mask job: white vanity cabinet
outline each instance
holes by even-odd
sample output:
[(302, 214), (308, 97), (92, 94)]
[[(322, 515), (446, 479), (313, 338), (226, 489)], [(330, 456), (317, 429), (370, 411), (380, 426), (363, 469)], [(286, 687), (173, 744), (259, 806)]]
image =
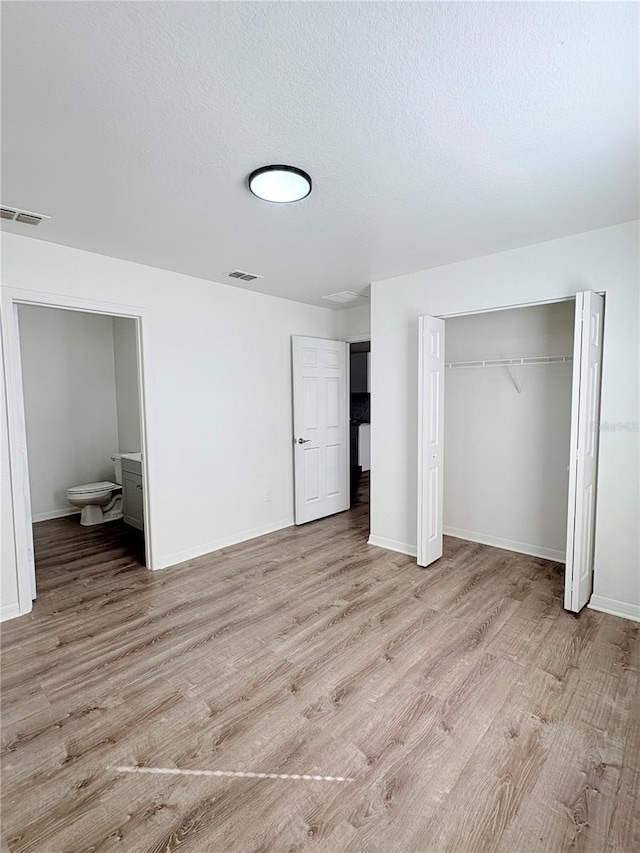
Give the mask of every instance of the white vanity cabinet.
[(140, 530), (144, 528), (143, 492), (142, 463), (139, 454), (122, 454), (122, 461), (123, 522)]
[(370, 434), (370, 424), (362, 424), (359, 426), (358, 449), (358, 465), (361, 467), (362, 471), (369, 471), (371, 467)]

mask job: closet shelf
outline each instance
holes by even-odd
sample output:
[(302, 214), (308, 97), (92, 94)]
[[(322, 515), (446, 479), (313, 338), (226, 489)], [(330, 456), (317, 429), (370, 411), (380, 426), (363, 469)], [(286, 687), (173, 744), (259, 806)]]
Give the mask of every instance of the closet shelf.
[(497, 359), (470, 361), (445, 362), (445, 368), (449, 369), (472, 368), (521, 366), (536, 364), (545, 364), (571, 362), (574, 358), (571, 356), (538, 356), (536, 357), (528, 357), (505, 359)]

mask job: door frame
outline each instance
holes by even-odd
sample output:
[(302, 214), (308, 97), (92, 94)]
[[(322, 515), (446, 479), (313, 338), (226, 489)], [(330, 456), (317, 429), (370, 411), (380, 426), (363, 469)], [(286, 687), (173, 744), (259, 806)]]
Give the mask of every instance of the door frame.
[[(444, 314), (438, 314), (430, 315), (445, 321), (457, 317), (468, 316), (501, 311), (552, 304), (571, 301), (575, 303), (577, 298), (577, 293), (582, 292), (578, 290), (572, 295), (549, 299), (504, 305)], [(422, 459), (424, 455), (426, 446), (426, 426), (422, 419), (418, 421), (418, 459)], [(417, 524), (418, 528), (418, 541), (422, 533), (423, 540), (426, 533), (426, 520), (423, 513), (418, 512)], [(424, 353), (420, 348), (418, 369), (419, 381), (422, 382), (424, 365), (420, 362)], [(594, 291), (604, 298), (606, 303), (606, 291)], [(418, 471), (418, 489), (422, 488), (422, 479)], [(418, 507), (424, 505), (421, 501), (422, 496), (419, 491), (418, 498)], [(596, 519), (597, 511), (598, 496), (596, 492)], [(599, 467), (599, 457), (596, 469), (596, 477)], [(443, 468), (443, 480), (444, 478), (444, 466)]]
[[(442, 314), (432, 315), (437, 318), (445, 320), (451, 318), (476, 315), (487, 313), (493, 313), (520, 308), (533, 307), (544, 305), (575, 301), (576, 299), (576, 294), (560, 297), (552, 299), (548, 299), (503, 305), (472, 310)], [(603, 296), (606, 295), (604, 291), (598, 293)]]
[(136, 324), (141, 450), (143, 457), (143, 487), (145, 538), (145, 561), (148, 569), (154, 569), (152, 523), (152, 479), (149, 475), (149, 410), (147, 389), (149, 385), (149, 316), (145, 307), (106, 302), (64, 295), (3, 286), (1, 299), (5, 381), (6, 385), (10, 479), (19, 616), (31, 611), (36, 592), (32, 526), (33, 522), (30, 498), (28, 456), (19, 329), (19, 305), (25, 305), (134, 319)]

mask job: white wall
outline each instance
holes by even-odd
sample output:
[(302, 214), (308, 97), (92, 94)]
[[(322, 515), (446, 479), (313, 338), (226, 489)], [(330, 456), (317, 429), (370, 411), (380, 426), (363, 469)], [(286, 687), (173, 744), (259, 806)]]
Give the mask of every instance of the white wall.
[(370, 305), (368, 302), (366, 305), (358, 306), (338, 312), (339, 324), (339, 333), (341, 338), (348, 340), (356, 338), (360, 340), (367, 339), (370, 334)]
[[(154, 567), (163, 567), (293, 522), (290, 336), (294, 334), (336, 338), (338, 330), (337, 312), (306, 305), (21, 236), (3, 234), (3, 284), (11, 287), (144, 307), (145, 317), (148, 423), (147, 467), (151, 488), (151, 542)], [(265, 491), (270, 491), (272, 500), (265, 502)]]
[(414, 553), (416, 544), (417, 434), (417, 318), (423, 314), (444, 315), (566, 297), (587, 289), (606, 292), (601, 421), (611, 426), (601, 432), (595, 559), (595, 591), (600, 607), (621, 601), (629, 613), (640, 613), (638, 433), (623, 424), (637, 424), (640, 419), (638, 385), (639, 359), (638, 345), (639, 333), (638, 298), (639, 260), (638, 222), (633, 222), (372, 284), (372, 399), (375, 405), (372, 432), (372, 464), (371, 529), (373, 537)]
[[(518, 367), (519, 394), (506, 367), (445, 370), (445, 436), (444, 517), (445, 533), (545, 557), (565, 560), (572, 370), (571, 362)], [(445, 334), (446, 362), (540, 356), (572, 355), (575, 300), (542, 306), (471, 315), (447, 320)]]
[(72, 513), (65, 495), (69, 486), (103, 480), (113, 480), (113, 464), (110, 457), (118, 449), (113, 334), (112, 320), (108, 316), (22, 305), (19, 309), (20, 336), (32, 513), (35, 521)]
[(141, 452), (138, 369), (136, 321), (130, 318), (113, 317), (113, 345), (115, 368), (115, 391), (116, 397), (119, 452)]

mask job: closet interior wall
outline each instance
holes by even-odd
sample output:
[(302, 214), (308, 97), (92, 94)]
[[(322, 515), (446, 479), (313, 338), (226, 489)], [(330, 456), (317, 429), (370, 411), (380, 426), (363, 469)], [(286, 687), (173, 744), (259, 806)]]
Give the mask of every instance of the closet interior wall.
[(572, 361), (517, 366), (515, 373), (505, 366), (456, 367), (460, 362), (573, 355), (575, 300), (446, 319), (445, 361), (454, 365), (445, 370), (445, 428), (444, 533), (561, 561), (565, 560), (572, 373)]

